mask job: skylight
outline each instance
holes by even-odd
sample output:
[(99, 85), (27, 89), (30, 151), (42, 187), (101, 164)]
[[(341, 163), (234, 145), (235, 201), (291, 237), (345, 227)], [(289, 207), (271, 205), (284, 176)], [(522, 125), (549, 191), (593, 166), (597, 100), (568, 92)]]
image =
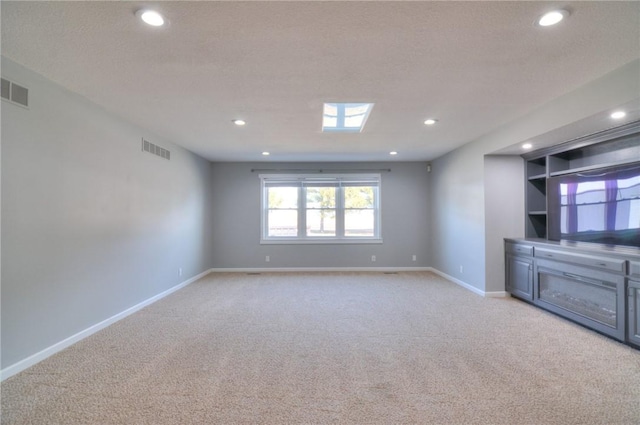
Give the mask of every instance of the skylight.
[(372, 103), (324, 103), (323, 114), (323, 123), (322, 132), (361, 132), (363, 129), (373, 105)]

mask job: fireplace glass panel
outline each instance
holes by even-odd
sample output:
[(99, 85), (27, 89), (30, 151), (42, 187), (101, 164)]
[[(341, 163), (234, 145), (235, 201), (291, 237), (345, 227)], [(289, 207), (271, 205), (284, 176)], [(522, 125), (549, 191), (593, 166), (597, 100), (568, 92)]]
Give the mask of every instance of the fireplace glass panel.
[(595, 284), (585, 282), (580, 279), (539, 272), (539, 298), (544, 301), (611, 327), (615, 328), (617, 321), (617, 296), (616, 289), (606, 282)]

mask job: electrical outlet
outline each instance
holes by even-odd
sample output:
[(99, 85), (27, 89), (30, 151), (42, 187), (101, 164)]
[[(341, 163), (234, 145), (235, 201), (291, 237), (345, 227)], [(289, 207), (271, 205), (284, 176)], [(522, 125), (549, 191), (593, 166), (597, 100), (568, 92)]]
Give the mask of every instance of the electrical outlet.
[(265, 257), (265, 262), (270, 262), (270, 256), (268, 255), (266, 256)]
[(417, 257), (414, 253), (414, 255), (412, 255), (412, 261), (415, 261), (413, 262), (417, 261)]
[(374, 262), (376, 261), (376, 255), (372, 255), (371, 257), (371, 261)]
[(178, 275), (181, 276), (182, 276), (182, 268), (179, 268), (178, 271)]
[(463, 271), (463, 267), (461, 264), (460, 266), (459, 270), (460, 268), (460, 272), (462, 275)]

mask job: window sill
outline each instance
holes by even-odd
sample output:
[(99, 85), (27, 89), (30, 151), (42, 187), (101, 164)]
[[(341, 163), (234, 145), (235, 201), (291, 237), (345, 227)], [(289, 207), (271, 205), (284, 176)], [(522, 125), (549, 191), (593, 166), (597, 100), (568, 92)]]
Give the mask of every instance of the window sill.
[(342, 245), (365, 244), (383, 244), (383, 238), (357, 239), (337, 239), (332, 239), (264, 239), (260, 241), (260, 245), (300, 245), (298, 244), (307, 245)]

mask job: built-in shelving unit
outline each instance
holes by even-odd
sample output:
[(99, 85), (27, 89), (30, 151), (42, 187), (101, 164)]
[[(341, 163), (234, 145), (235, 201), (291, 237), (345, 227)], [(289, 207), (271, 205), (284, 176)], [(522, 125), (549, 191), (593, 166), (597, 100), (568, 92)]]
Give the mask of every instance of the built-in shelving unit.
[[(566, 183), (564, 196), (559, 189), (559, 180), (572, 181), (579, 178), (605, 175), (614, 167), (629, 164), (625, 169), (634, 170), (640, 159), (640, 120), (625, 125), (524, 155), (525, 165), (525, 239), (505, 239), (505, 288), (511, 295), (615, 339), (640, 349), (640, 248), (635, 245), (608, 245), (603, 243), (549, 240), (558, 238), (561, 215), (558, 211), (559, 195), (568, 199), (570, 183)], [(574, 224), (578, 207), (607, 204), (600, 198), (584, 198), (577, 203), (574, 193)], [(565, 208), (566, 228), (571, 225), (571, 210)], [(636, 223), (638, 210), (629, 213), (630, 222)], [(634, 236), (637, 227), (630, 226), (627, 230)], [(607, 210), (601, 214), (606, 218)]]
[(526, 216), (525, 221), (525, 237), (547, 239), (548, 235), (547, 220), (547, 178), (565, 174), (590, 171), (601, 168), (633, 162), (640, 161), (640, 122), (634, 122), (625, 125), (563, 143), (553, 147), (522, 155), (526, 162), (525, 205)]
[(547, 168), (547, 160), (546, 155), (527, 161), (526, 204), (527, 219), (526, 222), (526, 233), (528, 237), (542, 238), (546, 238), (547, 219), (546, 212), (547, 207), (546, 202), (546, 180), (548, 175)]

